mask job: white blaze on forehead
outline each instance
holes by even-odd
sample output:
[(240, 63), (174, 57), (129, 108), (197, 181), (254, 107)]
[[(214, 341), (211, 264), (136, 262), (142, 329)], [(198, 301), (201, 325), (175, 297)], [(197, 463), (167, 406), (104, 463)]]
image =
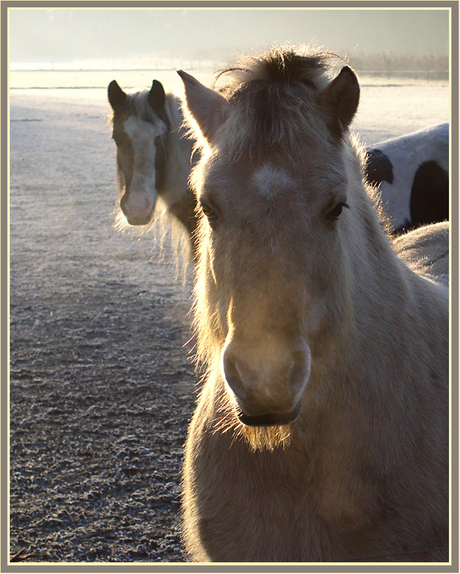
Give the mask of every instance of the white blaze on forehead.
[(156, 125), (142, 120), (136, 116), (130, 116), (124, 123), (124, 130), (131, 139), (154, 139), (163, 134), (166, 130), (166, 126), (160, 120)]
[(152, 214), (157, 198), (155, 160), (156, 154), (155, 139), (162, 134), (164, 130), (161, 123), (155, 125), (144, 121), (132, 115), (124, 123), (124, 131), (130, 139), (133, 153), (132, 176), (128, 195), (125, 202), (124, 209), (129, 221), (143, 221)]
[(155, 159), (156, 151), (155, 140), (167, 129), (161, 123), (155, 125), (144, 121), (135, 116), (130, 116), (124, 123), (124, 130), (130, 139), (134, 156), (134, 171), (137, 167), (143, 171), (150, 171), (155, 169)]
[(266, 163), (253, 174), (253, 181), (260, 194), (268, 198), (269, 198), (289, 187), (294, 183), (294, 181), (290, 174), (284, 169), (275, 167), (268, 163)]

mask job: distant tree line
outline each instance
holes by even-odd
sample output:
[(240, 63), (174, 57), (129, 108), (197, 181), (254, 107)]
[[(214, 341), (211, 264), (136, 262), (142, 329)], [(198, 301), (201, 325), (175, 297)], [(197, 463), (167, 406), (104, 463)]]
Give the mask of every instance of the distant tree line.
[[(395, 51), (384, 51), (376, 53), (370, 53), (362, 51), (354, 51), (347, 54), (337, 50), (336, 54), (343, 57), (360, 74), (387, 77), (408, 77), (432, 80), (449, 80), (449, 55), (436, 56), (418, 55), (399, 53)], [(187, 69), (200, 69), (210, 67), (215, 70), (221, 69), (233, 61), (238, 55), (248, 53), (248, 50), (239, 50), (234, 47), (222, 47), (214, 49), (211, 53), (208, 49), (190, 49), (186, 54), (182, 49), (170, 50), (166, 53), (157, 52), (152, 58), (158, 69), (175, 68), (179, 59)], [(255, 54), (260, 50), (254, 49)]]
[[(384, 51), (377, 53), (369, 53), (356, 51), (348, 54), (345, 58), (353, 68), (362, 74), (386, 77), (408, 77), (432, 80), (449, 80), (449, 55), (434, 56), (407, 54), (390, 51)], [(216, 69), (222, 67), (222, 63), (217, 66), (217, 61), (223, 62), (230, 61), (238, 54), (238, 50), (223, 49), (215, 51), (212, 55), (208, 53), (205, 55), (199, 52), (190, 54), (199, 68), (203, 59), (207, 64), (211, 57), (216, 63)], [(336, 53), (342, 56), (341, 52)]]
[(434, 56), (403, 54), (390, 51), (385, 52), (370, 54), (357, 52), (348, 55), (347, 59), (352, 67), (362, 74), (379, 76), (394, 77), (415, 77), (423, 79), (436, 80), (449, 80), (449, 59), (448, 55)]

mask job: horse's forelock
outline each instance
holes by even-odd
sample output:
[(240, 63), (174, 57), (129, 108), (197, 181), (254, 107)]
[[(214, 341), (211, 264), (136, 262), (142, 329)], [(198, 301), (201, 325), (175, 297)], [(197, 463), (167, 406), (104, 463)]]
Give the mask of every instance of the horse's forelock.
[(263, 55), (240, 60), (236, 66), (220, 72), (216, 81), (215, 88), (220, 80), (224, 82), (220, 90), (228, 100), (228, 116), (230, 120), (225, 127), (224, 144), (235, 156), (248, 152), (253, 157), (261, 153), (266, 153), (267, 148), (283, 150), (295, 148), (295, 144), (311, 135), (321, 133), (321, 119), (316, 102), (317, 96), (331, 81), (328, 73), (332, 65), (334, 56), (323, 52), (315, 52), (304, 55), (289, 49), (277, 48)]
[(269, 83), (283, 83), (300, 82), (315, 88), (320, 91), (326, 86), (329, 80), (327, 71), (332, 67), (334, 60), (339, 58), (331, 53), (307, 48), (294, 50), (288, 46), (274, 48), (257, 56), (242, 57), (237, 61), (236, 65), (223, 70), (217, 74), (214, 86), (216, 88), (220, 80), (223, 80), (223, 86), (219, 89), (224, 93), (230, 96), (252, 81), (263, 81)]
[(125, 107), (124, 113), (126, 117), (135, 116), (144, 121), (153, 124), (158, 123), (160, 119), (167, 124), (166, 112), (162, 118), (153, 110), (148, 100), (149, 90), (144, 91), (138, 92), (132, 94), (128, 94)]

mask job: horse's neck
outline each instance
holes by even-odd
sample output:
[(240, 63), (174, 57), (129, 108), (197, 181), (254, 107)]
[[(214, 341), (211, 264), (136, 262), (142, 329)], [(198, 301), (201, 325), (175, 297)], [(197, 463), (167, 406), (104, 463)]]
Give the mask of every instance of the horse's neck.
[[(342, 316), (342, 323), (319, 336), (314, 345), (310, 386), (315, 400), (311, 402), (311, 412), (304, 414), (307, 428), (316, 415), (335, 421), (334, 426), (325, 431), (331, 444), (345, 444), (347, 435), (350, 443), (360, 444), (360, 433), (368, 434), (369, 451), (388, 448), (388, 452), (397, 452), (396, 445), (403, 450), (409, 436), (417, 431), (418, 406), (425, 408), (429, 400), (439, 401), (439, 389), (446, 386), (448, 381), (448, 307), (444, 290), (434, 282), (417, 274), (398, 258), (383, 230), (379, 229), (379, 221), (371, 209), (348, 229), (355, 252), (351, 263), (335, 287), (335, 310), (347, 307)], [(372, 434), (381, 423), (381, 434)], [(339, 448), (336, 454), (338, 461), (341, 456)], [(364, 202), (361, 212), (368, 209)], [(362, 454), (356, 451), (357, 461)], [(351, 449), (345, 456), (352, 457)], [(345, 282), (348, 293), (344, 296)], [(391, 465), (392, 460), (381, 463)], [(401, 461), (404, 453), (399, 452)]]
[[(345, 239), (349, 242), (347, 249), (352, 253), (347, 276), (351, 286), (349, 298), (350, 321), (355, 325), (352, 345), (357, 357), (361, 354), (362, 360), (372, 364), (376, 363), (372, 356), (380, 346), (380, 354), (400, 352), (411, 346), (419, 347), (437, 345), (436, 336), (442, 337), (442, 328), (436, 333), (441, 318), (441, 323), (445, 323), (447, 310), (442, 290), (429, 279), (414, 272), (397, 256), (389, 238), (383, 228), (371, 200), (357, 177), (352, 185), (357, 187), (350, 191), (350, 203), (352, 196), (355, 203), (348, 214), (353, 217)], [(428, 325), (432, 325), (431, 333)]]
[(191, 156), (194, 142), (186, 137), (186, 130), (183, 126), (183, 116), (181, 110), (180, 98), (172, 94), (167, 94), (166, 99), (166, 109), (170, 125), (170, 131), (168, 139), (168, 163), (166, 171), (164, 197), (168, 205), (172, 205), (181, 199), (188, 189), (188, 178), (191, 167)]

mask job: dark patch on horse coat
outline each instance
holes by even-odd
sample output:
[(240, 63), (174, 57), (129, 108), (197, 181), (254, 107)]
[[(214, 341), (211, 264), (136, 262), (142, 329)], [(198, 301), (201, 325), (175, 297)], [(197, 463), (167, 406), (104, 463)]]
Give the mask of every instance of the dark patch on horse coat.
[(392, 163), (385, 153), (378, 149), (371, 149), (367, 151), (368, 160), (366, 164), (366, 176), (367, 182), (375, 186), (379, 185), (384, 181), (392, 184), (394, 179)]
[(447, 171), (440, 166), (436, 161), (432, 160), (421, 164), (416, 173), (412, 184), (410, 204), (411, 222), (413, 226), (417, 226), (427, 224), (438, 221), (443, 221), (449, 219), (449, 177)]

